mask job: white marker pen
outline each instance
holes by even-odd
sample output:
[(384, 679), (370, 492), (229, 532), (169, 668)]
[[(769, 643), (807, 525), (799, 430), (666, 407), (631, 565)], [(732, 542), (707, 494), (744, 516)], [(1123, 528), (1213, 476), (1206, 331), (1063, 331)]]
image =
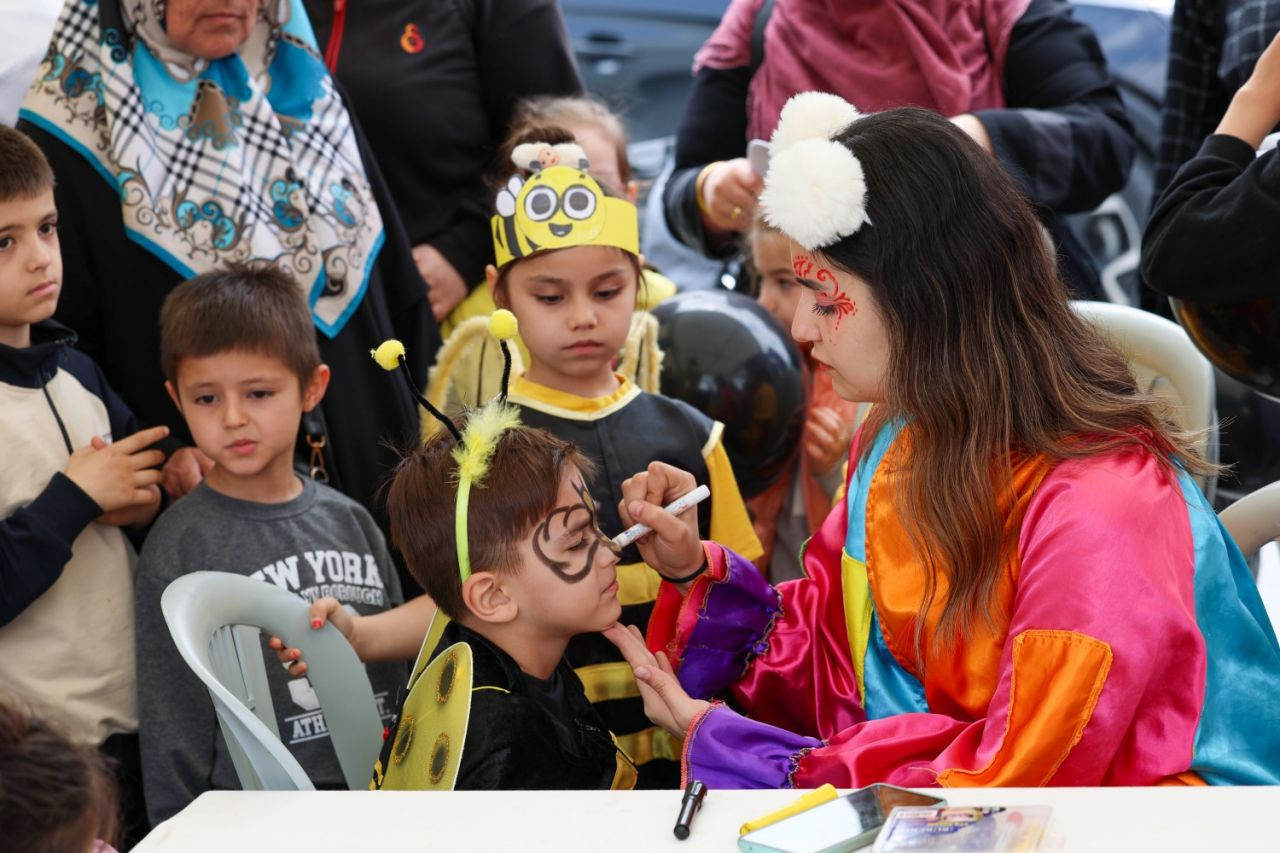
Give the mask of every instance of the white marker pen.
[[(677, 515), (705, 500), (711, 495), (708, 485), (701, 485), (664, 507), (665, 511), (673, 515)], [(617, 548), (625, 548), (647, 533), (651, 532), (652, 528), (642, 523), (634, 525), (612, 539)]]

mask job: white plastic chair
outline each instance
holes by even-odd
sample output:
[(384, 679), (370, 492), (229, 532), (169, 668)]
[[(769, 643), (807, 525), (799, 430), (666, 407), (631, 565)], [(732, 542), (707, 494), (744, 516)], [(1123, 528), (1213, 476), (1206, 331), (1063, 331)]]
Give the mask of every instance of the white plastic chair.
[[(1188, 431), (1206, 431), (1197, 448), (1210, 462), (1218, 459), (1215, 384), (1212, 366), (1178, 324), (1138, 308), (1105, 302), (1073, 301), (1073, 309), (1128, 358), (1139, 388), (1170, 400), (1178, 427)], [(1207, 496), (1212, 500), (1217, 478), (1196, 478)]]
[(365, 668), (341, 632), (330, 624), (319, 630), (311, 629), (308, 602), (264, 581), (222, 572), (196, 572), (177, 579), (164, 590), (161, 602), (162, 612), (180, 654), (209, 691), (241, 785), (246, 790), (315, 790), (305, 771), (280, 740), (266, 674), (259, 628), (283, 639), (289, 647), (301, 650), (348, 788), (365, 790), (382, 742), (382, 725)]
[(1250, 559), (1267, 543), (1280, 537), (1280, 480), (1263, 487), (1239, 499), (1219, 513), (1220, 519), (1246, 558)]

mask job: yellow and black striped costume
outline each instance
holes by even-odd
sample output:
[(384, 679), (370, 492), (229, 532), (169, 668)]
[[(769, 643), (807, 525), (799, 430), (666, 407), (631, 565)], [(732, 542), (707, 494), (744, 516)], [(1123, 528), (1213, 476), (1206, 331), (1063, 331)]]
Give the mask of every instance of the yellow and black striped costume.
[[(683, 402), (639, 390), (631, 381), (619, 376), (621, 385), (611, 396), (589, 399), (551, 389), (520, 378), (512, 382), (508, 402), (520, 406), (523, 425), (542, 428), (575, 445), (596, 464), (596, 475), (590, 487), (602, 531), (611, 536), (624, 529), (618, 511), (622, 482), (658, 460), (691, 472), (700, 484), (708, 484), (712, 497), (698, 506), (700, 533), (753, 560), (762, 553), (721, 440), (722, 426)], [(647, 721), (632, 672), (612, 644), (597, 634), (575, 637), (566, 653), (589, 697), (622, 747), (640, 769), (639, 788), (679, 787), (680, 743)], [(618, 568), (619, 598), (624, 608), (620, 622), (646, 629), (659, 583), (656, 573), (643, 563), (634, 545), (624, 551)]]

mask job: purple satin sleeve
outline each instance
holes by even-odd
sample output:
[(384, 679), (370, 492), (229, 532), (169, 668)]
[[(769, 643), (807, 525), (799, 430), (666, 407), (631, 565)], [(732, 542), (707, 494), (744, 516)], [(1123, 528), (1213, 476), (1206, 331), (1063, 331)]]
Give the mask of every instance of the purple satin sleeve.
[(793, 786), (791, 776), (801, 757), (809, 750), (823, 745), (821, 740), (792, 733), (780, 728), (746, 718), (722, 705), (716, 705), (704, 714), (687, 735), (684, 756), (684, 774), (686, 779), (698, 779), (712, 789), (773, 789)]
[(752, 563), (728, 549), (722, 549), (728, 564), (725, 579), (710, 586), (682, 654), (678, 677), (685, 690), (694, 698), (709, 698), (723, 693), (742, 676), (751, 660), (768, 650), (767, 637), (775, 619), (781, 611), (779, 594), (764, 578)]

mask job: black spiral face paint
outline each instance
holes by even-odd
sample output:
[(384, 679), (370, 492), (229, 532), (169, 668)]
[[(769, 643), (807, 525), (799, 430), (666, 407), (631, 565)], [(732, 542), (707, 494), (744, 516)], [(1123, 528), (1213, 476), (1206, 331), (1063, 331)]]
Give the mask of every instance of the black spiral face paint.
[[(580, 503), (557, 507), (551, 511), (535, 530), (532, 544), (535, 556), (564, 582), (574, 585), (586, 578), (593, 568), (597, 551), (602, 544), (617, 555), (621, 551), (599, 529), (594, 501), (585, 486), (580, 481), (572, 483)], [(567, 549), (573, 556), (566, 560), (557, 560), (546, 553), (544, 546), (554, 540), (579, 531), (590, 538), (589, 543), (585, 543), (577, 550)], [(580, 551), (585, 555), (580, 562), (577, 557)]]

